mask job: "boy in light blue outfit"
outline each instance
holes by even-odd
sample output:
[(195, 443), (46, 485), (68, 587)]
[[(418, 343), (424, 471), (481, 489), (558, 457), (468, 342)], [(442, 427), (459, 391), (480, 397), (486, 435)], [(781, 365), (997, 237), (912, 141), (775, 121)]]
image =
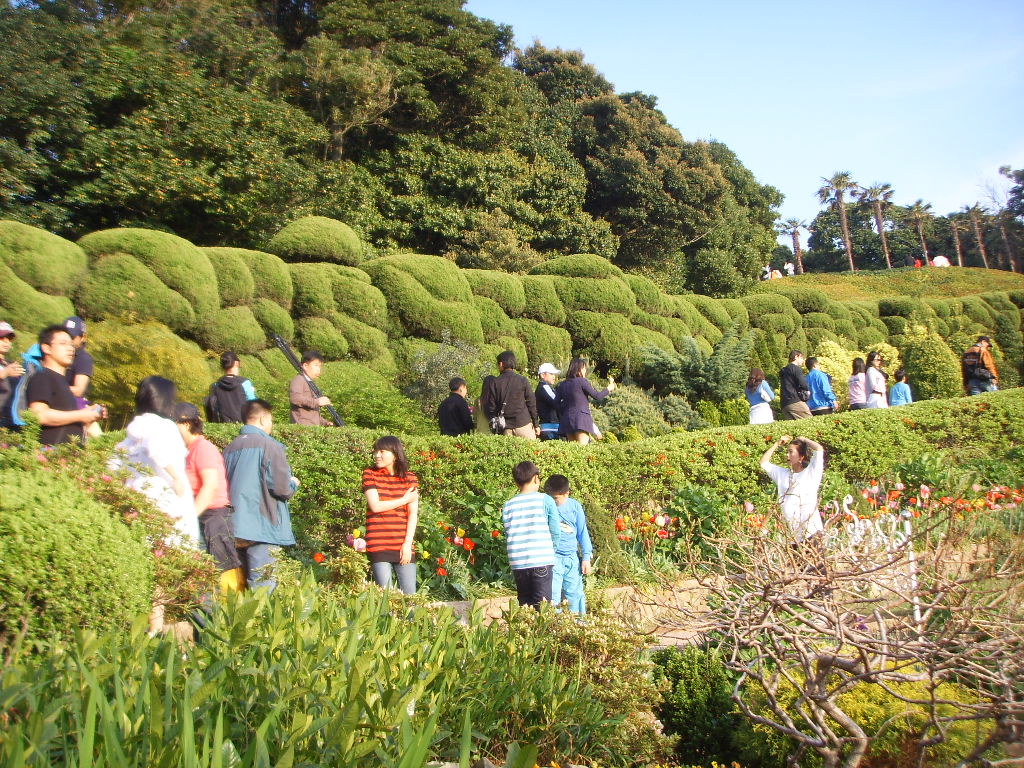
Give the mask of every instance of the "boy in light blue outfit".
[(585, 614), (586, 610), (582, 576), (590, 573), (592, 553), (592, 545), (587, 526), (585, 513), (582, 506), (577, 500), (570, 498), (570, 485), (566, 476), (557, 474), (549, 477), (545, 484), (545, 492), (555, 500), (560, 518), (560, 534), (555, 553), (556, 560), (552, 582), (552, 602), (558, 605), (565, 599), (570, 611), (577, 614)]
[(823, 415), (833, 413), (836, 405), (836, 397), (832, 388), (830, 378), (824, 371), (820, 370), (817, 357), (809, 357), (806, 361), (807, 371), (806, 380), (807, 386), (810, 391), (810, 397), (806, 404), (813, 415)]
[(906, 375), (905, 370), (901, 369), (895, 372), (894, 377), (897, 383), (891, 388), (889, 396), (889, 402), (890, 406), (897, 406), (909, 404), (913, 402), (910, 388), (906, 380)]

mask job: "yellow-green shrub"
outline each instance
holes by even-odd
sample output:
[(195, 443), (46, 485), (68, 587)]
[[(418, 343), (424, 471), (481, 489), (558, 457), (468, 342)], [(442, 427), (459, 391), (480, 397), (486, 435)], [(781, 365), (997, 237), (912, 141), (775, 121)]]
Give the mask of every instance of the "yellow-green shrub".
[(35, 289), (16, 275), (6, 264), (0, 263), (0, 310), (5, 321), (11, 323), (15, 329), (27, 335), (33, 335), (46, 325), (62, 322), (65, 318), (74, 313), (73, 305), (69, 299), (58, 296), (50, 296)]
[(296, 220), (287, 225), (274, 236), (267, 245), (267, 251), (280, 257), (287, 262), (327, 262), (356, 266), (363, 260), (363, 246), (358, 236), (348, 225), (336, 220), (319, 216), (308, 216)]
[(216, 274), (219, 294), (222, 305), (229, 306), (253, 303), (255, 284), (252, 275), (239, 249), (215, 247), (205, 247), (200, 249), (206, 254), (212, 265)]
[(220, 352), (231, 350), (237, 353), (251, 353), (267, 346), (267, 336), (249, 306), (240, 305), (217, 310), (197, 328), (196, 334), (205, 348)]
[(78, 285), (87, 267), (86, 253), (76, 244), (44, 230), (11, 220), (0, 220), (0, 263), (6, 264), (17, 277), (36, 290), (50, 296), (71, 296)]
[(530, 275), (553, 275), (569, 277), (587, 277), (594, 278), (623, 277), (622, 270), (603, 257), (592, 254), (576, 254), (556, 258), (546, 261), (530, 270)]
[(524, 311), (527, 303), (522, 281), (519, 276), (495, 270), (482, 270), (468, 269), (462, 271), (470, 284), (472, 291), (475, 295), (487, 297), (497, 302), (510, 317), (519, 317)]
[(349, 349), (348, 340), (332, 320), (321, 317), (301, 317), (295, 323), (297, 342), (302, 350), (316, 349), (329, 361), (342, 359), (347, 356)]
[(554, 278), (544, 275), (527, 275), (520, 278), (524, 290), (525, 300), (525, 306), (521, 316), (549, 325), (562, 326), (566, 324), (566, 311), (554, 287)]
[(288, 311), (275, 301), (267, 298), (257, 298), (252, 307), (253, 316), (267, 334), (276, 333), (289, 342), (294, 338), (295, 332), (294, 323)]

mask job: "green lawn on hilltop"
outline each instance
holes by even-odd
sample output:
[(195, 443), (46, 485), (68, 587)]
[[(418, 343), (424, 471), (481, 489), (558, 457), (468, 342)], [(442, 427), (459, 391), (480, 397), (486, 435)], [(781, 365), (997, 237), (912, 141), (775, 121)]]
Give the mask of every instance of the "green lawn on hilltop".
[(942, 298), (959, 297), (993, 291), (1024, 290), (1024, 275), (998, 270), (968, 267), (904, 269), (834, 273), (811, 273), (778, 280), (761, 282), (755, 290), (759, 292), (774, 292), (795, 286), (818, 289), (838, 301), (873, 299), (902, 295), (918, 298)]

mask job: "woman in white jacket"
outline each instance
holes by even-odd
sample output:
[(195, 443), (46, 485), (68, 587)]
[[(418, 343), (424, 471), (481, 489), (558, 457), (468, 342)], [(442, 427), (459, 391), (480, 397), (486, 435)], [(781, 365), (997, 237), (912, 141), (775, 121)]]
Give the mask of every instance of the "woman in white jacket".
[(879, 352), (875, 351), (868, 354), (867, 362), (866, 379), (867, 408), (888, 408), (887, 385), (887, 376), (881, 369), (883, 360)]

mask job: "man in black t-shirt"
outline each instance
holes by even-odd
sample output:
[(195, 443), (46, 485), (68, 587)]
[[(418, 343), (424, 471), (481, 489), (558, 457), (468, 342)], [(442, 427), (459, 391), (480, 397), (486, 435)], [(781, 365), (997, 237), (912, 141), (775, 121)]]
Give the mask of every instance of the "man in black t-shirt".
[(55, 325), (43, 329), (39, 336), (39, 345), (43, 357), (41, 369), (33, 374), (27, 385), (27, 401), (30, 409), (36, 416), (41, 424), (40, 443), (44, 445), (55, 445), (68, 442), (75, 438), (82, 441), (84, 427), (106, 416), (105, 410), (100, 406), (79, 408), (66, 378), (68, 368), (74, 359), (75, 351), (71, 337), (65, 328)]
[(75, 349), (73, 361), (68, 368), (66, 375), (67, 380), (73, 394), (76, 398), (77, 407), (84, 408), (87, 403), (87, 395), (90, 383), (94, 373), (94, 362), (93, 358), (86, 348), (86, 327), (84, 321), (79, 316), (72, 316), (65, 320), (63, 326), (71, 338)]

